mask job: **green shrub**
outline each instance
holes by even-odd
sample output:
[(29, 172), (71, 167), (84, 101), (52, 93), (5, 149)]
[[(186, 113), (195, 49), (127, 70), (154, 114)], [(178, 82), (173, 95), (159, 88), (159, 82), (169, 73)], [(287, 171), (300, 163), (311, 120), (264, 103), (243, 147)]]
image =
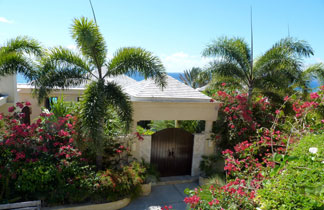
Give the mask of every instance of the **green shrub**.
[(203, 155), (199, 166), (202, 173), (204, 177), (210, 177), (216, 174), (224, 173), (224, 163), (225, 163), (224, 159), (221, 155), (217, 154), (213, 154), (215, 155), (208, 155), (210, 156)]
[[(77, 123), (77, 117), (68, 114), (63, 117), (55, 117), (53, 113), (42, 113), (40, 117), (30, 125), (24, 124), (22, 120), (21, 109), (25, 105), (22, 103), (17, 103), (17, 107), (9, 107), (12, 114), (6, 115), (0, 114), (0, 203), (7, 203), (31, 200), (41, 200), (45, 206), (63, 204), (89, 202), (107, 202), (134, 195), (139, 193), (140, 186), (144, 179), (145, 169), (140, 163), (134, 162), (130, 162), (126, 153), (130, 150), (125, 146), (117, 142), (107, 141), (107, 154), (110, 164), (108, 164), (104, 171), (97, 172), (95, 168), (88, 159), (91, 155), (87, 154), (87, 150), (80, 151), (80, 144), (76, 144), (76, 140), (79, 136), (75, 127)], [(115, 123), (108, 124), (112, 130)], [(79, 139), (79, 141), (88, 142), (84, 139)], [(121, 159), (124, 155), (126, 160)], [(111, 136), (117, 135), (113, 132)]]
[[(183, 120), (179, 121), (178, 120), (179, 126), (179, 128), (182, 128), (187, 131), (191, 133), (201, 133), (205, 128), (205, 121), (191, 120), (187, 120), (181, 121)], [(173, 120), (155, 120), (157, 121), (152, 121), (148, 126), (151, 128), (149, 129), (156, 132), (167, 128), (175, 128), (175, 121)]]
[(75, 107), (75, 103), (71, 101), (64, 101), (63, 94), (62, 96), (58, 98), (58, 100), (54, 103), (55, 102), (51, 102), (50, 107), (51, 107), (51, 111), (57, 119), (61, 117), (65, 117), (66, 115), (71, 113), (74, 109)]
[[(299, 159), (289, 162), (279, 175), (273, 177), (265, 183), (264, 188), (258, 191), (258, 199), (259, 199), (263, 209), (301, 209), (305, 210), (320, 209), (324, 209), (324, 152), (324, 135), (316, 135), (308, 136), (300, 140), (300, 141), (293, 149), (290, 153), (290, 156), (294, 156)], [(310, 152), (310, 148), (317, 148), (318, 151), (314, 154)]]
[(136, 130), (140, 135), (149, 135), (149, 136), (154, 134), (155, 132), (151, 130), (143, 128), (144, 127), (138, 126), (137, 125)]

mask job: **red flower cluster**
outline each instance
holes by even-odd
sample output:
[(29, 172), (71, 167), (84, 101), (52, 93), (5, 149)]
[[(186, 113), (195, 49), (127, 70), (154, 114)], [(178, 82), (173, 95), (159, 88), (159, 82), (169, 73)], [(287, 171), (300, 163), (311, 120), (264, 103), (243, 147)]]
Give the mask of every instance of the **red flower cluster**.
[(168, 210), (172, 209), (172, 206), (171, 205), (167, 206), (161, 207), (161, 210)]
[(200, 201), (200, 197), (196, 196), (198, 195), (194, 195), (190, 197), (186, 197), (184, 200), (185, 203), (190, 205), (190, 208), (194, 208)]
[(1, 119), (4, 123), (4, 127), (0, 129), (0, 138), (2, 141), (0, 144), (0, 153), (4, 154), (9, 153), (6, 157), (9, 164), (4, 167), (0, 167), (0, 174), (9, 174), (13, 173), (15, 167), (11, 165), (11, 161), (18, 167), (22, 164), (40, 161), (40, 159), (44, 159), (51, 160), (59, 164), (61, 160), (69, 160), (81, 157), (81, 152), (73, 146), (73, 138), (72, 136), (74, 131), (71, 122), (73, 116), (68, 116), (61, 118), (56, 122), (49, 119), (52, 114), (42, 113), (41, 117), (33, 123), (29, 125), (23, 123), (23, 115), (21, 115), (21, 109), (26, 106), (30, 106), (29, 102), (24, 103), (22, 102), (18, 102), (15, 107), (10, 107), (8, 111), (17, 111), (7, 116), (1, 115)]
[(143, 136), (138, 132), (136, 132), (134, 133), (138, 140), (142, 141), (143, 140), (144, 140)]

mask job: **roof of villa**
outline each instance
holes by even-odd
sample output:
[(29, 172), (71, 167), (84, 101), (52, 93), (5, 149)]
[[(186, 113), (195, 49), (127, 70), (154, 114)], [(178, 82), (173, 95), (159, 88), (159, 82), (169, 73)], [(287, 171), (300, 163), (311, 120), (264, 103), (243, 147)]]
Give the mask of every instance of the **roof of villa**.
[(124, 91), (131, 96), (132, 101), (165, 101), (165, 102), (169, 101), (190, 102), (209, 102), (211, 98), (188, 86), (172, 77), (167, 74), (167, 83), (166, 87), (162, 89), (162, 88), (156, 85), (153, 79), (149, 79), (134, 83), (130, 85), (124, 86)]
[[(125, 92), (129, 95), (132, 101), (148, 101), (171, 102), (209, 102), (211, 98), (179, 81), (168, 75), (167, 76), (167, 85), (163, 89), (156, 85), (153, 79), (149, 79), (140, 81), (139, 82), (125, 75), (118, 75), (120, 76), (110, 77), (105, 79), (110, 82), (114, 82), (121, 86)], [(29, 84), (18, 84), (17, 87), (19, 89), (33, 89), (33, 86)], [(70, 90), (81, 90), (85, 89), (86, 84), (82, 84), (80, 85), (68, 89)]]

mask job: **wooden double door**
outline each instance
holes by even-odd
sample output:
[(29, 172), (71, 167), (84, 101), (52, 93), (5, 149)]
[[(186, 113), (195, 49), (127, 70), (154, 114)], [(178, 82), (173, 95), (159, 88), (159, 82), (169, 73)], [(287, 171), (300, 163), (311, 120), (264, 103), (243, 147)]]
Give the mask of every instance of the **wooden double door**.
[(151, 154), (151, 164), (155, 165), (159, 171), (162, 177), (169, 176), (191, 175), (192, 160), (193, 150), (193, 143), (194, 135), (180, 128), (168, 128), (163, 130), (159, 131), (152, 135)]

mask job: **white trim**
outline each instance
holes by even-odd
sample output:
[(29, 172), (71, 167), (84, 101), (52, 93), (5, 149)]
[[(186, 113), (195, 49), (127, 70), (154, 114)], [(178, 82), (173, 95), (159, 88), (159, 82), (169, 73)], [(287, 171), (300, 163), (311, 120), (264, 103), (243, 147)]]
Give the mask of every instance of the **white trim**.
[(2, 106), (7, 103), (7, 100), (8, 96), (1, 96), (0, 99), (0, 106)]

